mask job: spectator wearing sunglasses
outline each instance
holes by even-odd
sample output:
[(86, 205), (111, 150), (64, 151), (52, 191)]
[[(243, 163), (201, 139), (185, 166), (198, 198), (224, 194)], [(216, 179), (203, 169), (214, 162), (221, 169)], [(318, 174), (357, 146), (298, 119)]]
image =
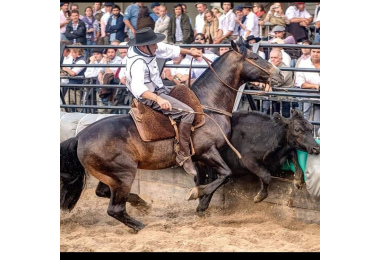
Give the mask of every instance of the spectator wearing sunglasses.
[[(204, 44), (206, 43), (206, 39), (204, 34), (202, 33), (198, 33), (195, 35), (195, 39), (194, 42), (201, 42), (199, 43)], [(215, 54), (214, 52), (210, 50), (212, 48), (204, 48), (204, 53), (211, 54)]]

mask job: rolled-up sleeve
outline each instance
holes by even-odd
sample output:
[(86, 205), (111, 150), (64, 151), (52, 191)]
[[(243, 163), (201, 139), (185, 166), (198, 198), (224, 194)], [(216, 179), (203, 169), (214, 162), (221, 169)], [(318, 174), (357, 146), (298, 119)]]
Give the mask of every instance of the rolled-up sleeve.
[(173, 58), (178, 58), (180, 54), (180, 47), (178, 46), (167, 44), (160, 42), (161, 43), (157, 43), (158, 49), (156, 50), (156, 54), (157, 58), (161, 58), (165, 59), (170, 58), (175, 59)]
[(134, 96), (140, 98), (143, 93), (148, 90), (149, 90), (146, 85), (145, 87), (144, 81), (146, 65), (143, 60), (138, 60), (134, 62), (134, 63), (131, 67), (131, 82), (130, 84), (132, 92)]

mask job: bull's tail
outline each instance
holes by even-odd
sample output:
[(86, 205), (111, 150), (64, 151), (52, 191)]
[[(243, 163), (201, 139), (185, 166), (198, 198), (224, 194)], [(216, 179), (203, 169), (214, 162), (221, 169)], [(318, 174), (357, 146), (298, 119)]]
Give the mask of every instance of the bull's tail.
[(80, 162), (77, 155), (77, 150), (78, 140), (75, 136), (65, 141), (60, 144), (60, 209), (65, 210), (71, 211), (75, 206), (80, 197), (82, 192), (85, 187), (86, 181), (86, 173), (84, 168)]

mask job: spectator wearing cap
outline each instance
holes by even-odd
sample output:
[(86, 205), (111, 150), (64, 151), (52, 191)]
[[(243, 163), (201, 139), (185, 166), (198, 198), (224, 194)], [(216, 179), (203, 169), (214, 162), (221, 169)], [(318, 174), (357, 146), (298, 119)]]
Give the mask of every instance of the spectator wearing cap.
[[(284, 44), (296, 44), (296, 42), (293, 36), (293, 35), (288, 32), (285, 31), (285, 27), (281, 26), (275, 26), (273, 29), (274, 35), (275, 33), (275, 38), (272, 39), (267, 42), (270, 43), (275, 40), (278, 39), (280, 39), (284, 41)], [(291, 59), (295, 61), (293, 61), (292, 60), (291, 65), (293, 68), (297, 60), (301, 54), (301, 52), (299, 48), (287, 48), (286, 47), (285, 52), (290, 55)]]
[(274, 39), (279, 38), (283, 40), (285, 44), (296, 44), (296, 42), (292, 34), (286, 31), (285, 27), (281, 26), (278, 25), (273, 28), (273, 30), (272, 30), (275, 36), (275, 38), (268, 41), (268, 43), (272, 43), (270, 42), (274, 40)]
[(159, 17), (157, 21), (155, 23), (154, 32), (156, 33), (160, 33), (164, 35), (165, 35), (165, 39), (161, 42), (166, 43), (168, 43), (167, 34), (168, 36), (168, 30), (170, 19), (170, 18), (167, 14), (167, 8), (165, 5), (161, 5), (160, 7), (159, 5)]
[(213, 43), (218, 44), (224, 40), (227, 39), (233, 40), (237, 38), (237, 35), (232, 36), (234, 32), (235, 28), (235, 19), (236, 15), (233, 11), (234, 3), (232, 2), (221, 2), (221, 6), (223, 10), (223, 14), (220, 16), (219, 21), (219, 32), (217, 37)]
[(174, 11), (174, 15), (170, 17), (170, 20), (168, 28), (168, 42), (171, 44), (183, 44), (181, 43), (189, 44), (193, 42), (194, 38), (194, 33), (188, 16), (183, 12), (182, 6), (181, 4), (177, 4), (173, 6)]
[(123, 19), (125, 24), (127, 28), (127, 32), (129, 40), (133, 39), (135, 36), (137, 28), (137, 19), (139, 14), (140, 8), (145, 4), (142, 2), (136, 2), (136, 3), (129, 5), (125, 10)]
[(101, 34), (98, 44), (103, 45), (109, 45), (110, 43), (109, 38), (109, 34), (106, 33), (106, 29), (107, 23), (112, 14), (112, 9), (113, 3), (111, 2), (105, 2), (104, 7), (105, 11), (101, 18), (100, 24)]
[(153, 3), (152, 3), (150, 7), (151, 11), (150, 16), (153, 20), (155, 22), (157, 21), (160, 15), (159, 13), (159, 9), (160, 3), (156, 2), (155, 2)]
[(246, 16), (243, 14), (242, 9), (243, 9), (241, 4), (237, 5), (236, 5), (234, 9), (236, 17), (235, 18), (235, 23), (234, 34), (236, 35), (240, 35), (240, 31), (242, 30), (240, 24), (243, 24), (245, 22)]
[[(260, 37), (256, 37), (252, 35), (251, 35), (247, 37), (247, 40), (246, 40), (248, 44), (249, 44), (252, 48), (255, 43), (259, 43), (261, 40), (261, 38)], [(258, 50), (257, 54), (261, 57), (261, 58), (266, 59), (266, 57), (262, 47), (261, 46)]]
[(121, 42), (123, 42), (125, 38), (125, 25), (123, 21), (123, 15), (120, 14), (120, 7), (117, 5), (113, 5), (111, 11), (112, 11), (112, 15), (108, 20), (106, 27), (106, 33), (109, 34), (109, 41), (111, 42), (116, 39), (120, 41)]
[(305, 2), (294, 2), (294, 5), (290, 6), (286, 11), (285, 14), (290, 23), (288, 26), (288, 30), (287, 31), (291, 33), (294, 37), (297, 42), (301, 42), (304, 39), (308, 39), (308, 36), (306, 28), (312, 22), (313, 18), (310, 14), (305, 8)]
[(253, 13), (252, 8), (253, 7), (251, 3), (244, 3), (242, 6), (242, 10), (243, 14), (247, 17), (244, 23), (240, 25), (243, 30), (240, 31), (240, 36), (242, 36), (245, 40), (250, 35), (254, 35), (255, 37), (259, 37), (259, 21), (257, 16)]
[(67, 40), (66, 35), (65, 37), (66, 27), (70, 20), (70, 13), (68, 9), (69, 3), (67, 2), (60, 2), (60, 28), (61, 40)]
[(205, 22), (204, 15), (206, 10), (208, 10), (207, 8), (207, 4), (203, 2), (198, 2), (194, 4), (196, 8), (199, 13), (198, 14), (195, 18), (194, 33), (195, 34), (204, 32), (203, 31), (203, 30)]

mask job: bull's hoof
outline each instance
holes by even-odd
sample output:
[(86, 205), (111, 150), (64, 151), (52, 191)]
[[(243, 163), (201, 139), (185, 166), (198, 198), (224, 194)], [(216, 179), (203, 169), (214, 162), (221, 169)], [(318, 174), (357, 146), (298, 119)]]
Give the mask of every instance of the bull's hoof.
[(254, 203), (258, 203), (264, 200), (264, 199), (268, 197), (268, 193), (266, 192), (259, 192), (254, 198)]
[(190, 189), (187, 194), (186, 199), (187, 200), (196, 200), (198, 197), (198, 187), (193, 187), (195, 188)]
[(294, 185), (298, 190), (302, 190), (303, 186), (304, 183), (299, 181), (294, 181)]

